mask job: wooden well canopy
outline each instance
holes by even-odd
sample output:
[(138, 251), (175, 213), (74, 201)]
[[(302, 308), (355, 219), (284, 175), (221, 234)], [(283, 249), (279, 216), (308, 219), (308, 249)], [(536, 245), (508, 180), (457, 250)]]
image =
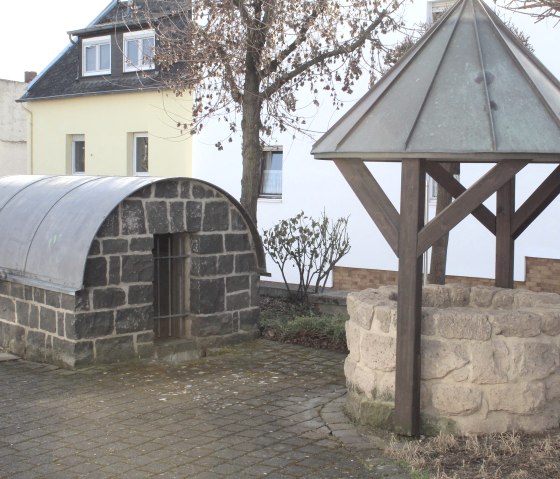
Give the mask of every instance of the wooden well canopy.
[[(514, 241), (560, 193), (560, 165), (519, 208), (515, 210), (515, 175), (530, 163), (560, 163), (560, 83), (520, 42), (486, 4), (480, 0), (459, 0), (433, 28), (337, 123), (314, 146), (312, 152), (315, 158), (333, 160), (399, 259), (396, 381), (395, 400), (395, 428), (403, 434), (414, 435), (420, 433), (420, 362), (422, 254), (471, 213), (496, 237), (496, 286), (513, 288)], [(365, 165), (365, 161), (402, 161), (400, 215)], [(424, 202), (426, 173), (447, 190), (456, 200), (424, 226)], [(440, 163), (495, 162), (492, 169), (466, 190)], [(482, 203), (495, 193), (497, 203), (495, 215)]]

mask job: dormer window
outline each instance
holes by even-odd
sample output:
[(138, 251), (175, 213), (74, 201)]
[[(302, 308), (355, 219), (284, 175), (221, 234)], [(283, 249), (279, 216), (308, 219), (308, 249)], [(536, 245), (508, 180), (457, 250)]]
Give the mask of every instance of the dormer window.
[(88, 76), (110, 74), (111, 72), (111, 36), (103, 36), (101, 37), (88, 38), (82, 40), (82, 68), (83, 76)]
[(147, 70), (154, 69), (154, 60), (155, 34), (153, 30), (146, 30), (137, 32), (129, 32), (124, 34), (124, 57), (123, 62), (124, 68), (124, 72), (132, 72), (142, 70)]

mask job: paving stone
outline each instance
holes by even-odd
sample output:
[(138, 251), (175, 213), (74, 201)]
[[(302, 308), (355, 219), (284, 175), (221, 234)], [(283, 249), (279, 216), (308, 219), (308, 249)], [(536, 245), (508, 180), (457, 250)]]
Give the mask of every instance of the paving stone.
[[(343, 355), (262, 341), (233, 348), (230, 353), (171, 366), (150, 362), (98, 366), (65, 374), (36, 363), (16, 359), (0, 363), (0, 381), (3, 393), (0, 399), (0, 462), (2, 474), (8, 477), (47, 477), (208, 478), (266, 477), (273, 478), (407, 478), (406, 474), (383, 456), (367, 437), (361, 436), (341, 412), (344, 401)], [(107, 342), (103, 347), (120, 347)]]

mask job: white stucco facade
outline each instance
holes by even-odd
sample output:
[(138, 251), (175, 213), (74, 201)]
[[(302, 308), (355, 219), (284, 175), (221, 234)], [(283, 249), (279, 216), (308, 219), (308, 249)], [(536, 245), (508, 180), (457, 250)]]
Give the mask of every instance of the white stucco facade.
[(26, 84), (22, 82), (0, 79), (0, 176), (18, 174), (23, 174), (27, 172), (27, 149), (26, 145), (27, 133), (27, 114), (22, 104), (16, 103), (16, 99), (20, 98), (25, 90)]
[[(312, 118), (308, 123), (309, 129), (315, 132), (311, 137), (299, 134), (294, 139), (292, 131), (266, 140), (269, 145), (281, 145), (283, 149), (283, 184), (282, 199), (260, 199), (258, 207), (258, 226), (260, 231), (270, 227), (280, 219), (290, 217), (303, 210), (306, 214), (317, 216), (324, 210), (330, 218), (349, 216), (349, 230), (352, 250), (338, 265), (348, 267), (397, 270), (398, 260), (333, 163), (329, 161), (314, 160), (310, 154), (313, 143), (366, 92), (366, 78), (351, 98), (345, 97), (345, 109), (336, 111), (326, 98), (317, 112), (309, 108), (303, 112)], [(213, 145), (227, 136), (222, 123), (214, 122), (205, 126), (202, 133), (193, 139), (193, 176), (215, 183), (239, 198), (241, 177), (241, 141), (237, 137), (220, 152)], [(470, 216), (450, 233), (447, 274), (493, 278), (495, 265), (495, 238), (476, 220)], [(556, 199), (547, 209), (516, 241), (515, 280), (524, 280), (525, 256), (560, 258), (560, 199)], [(502, 18), (512, 18), (513, 23), (529, 36), (536, 55), (556, 77), (560, 77), (560, 61), (556, 49), (560, 42), (560, 27), (546, 22), (534, 24), (532, 18), (497, 10)], [(400, 165), (396, 163), (369, 163), (369, 167), (398, 210), (400, 195)], [(549, 165), (530, 165), (517, 176), (516, 204), (520, 205), (553, 168)], [(470, 164), (462, 166), (460, 181), (468, 187), (493, 165), (485, 164)], [(407, 6), (406, 16), (410, 25), (426, 21), (427, 6), (425, 2), (418, 2)], [(267, 265), (274, 281), (282, 281), (277, 267), (268, 259)], [(485, 203), (491, 210), (495, 212), (495, 197)], [(295, 280), (297, 276), (292, 272), (287, 279)], [(435, 203), (428, 208), (433, 216)]]

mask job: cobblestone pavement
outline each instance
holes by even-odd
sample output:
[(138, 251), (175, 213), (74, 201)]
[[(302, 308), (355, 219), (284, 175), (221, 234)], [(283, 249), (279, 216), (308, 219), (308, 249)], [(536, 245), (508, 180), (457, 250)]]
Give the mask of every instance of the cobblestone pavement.
[(0, 361), (0, 478), (151, 478), (155, 477), (174, 478), (384, 478), (399, 479), (408, 477), (402, 470), (383, 457), (373, 438), (361, 436), (342, 413), (344, 394), (343, 355), (259, 340), (230, 350), (225, 354), (183, 364), (142, 363), (68, 371), (51, 366), (19, 360)]

